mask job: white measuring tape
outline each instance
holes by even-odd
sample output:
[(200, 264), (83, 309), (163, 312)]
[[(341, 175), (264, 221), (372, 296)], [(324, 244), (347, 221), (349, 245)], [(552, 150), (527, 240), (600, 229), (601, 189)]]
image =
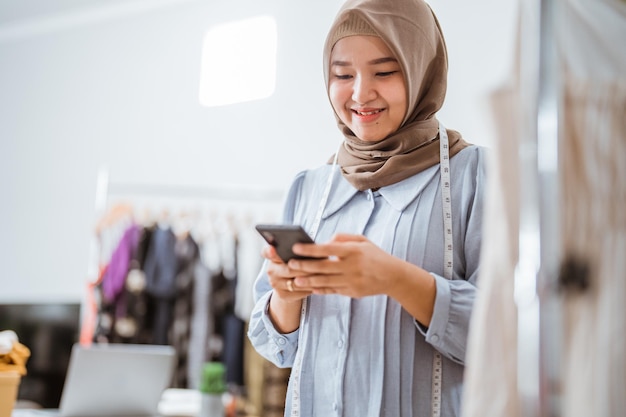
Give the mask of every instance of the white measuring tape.
[[(440, 148), (440, 170), (444, 235), (444, 278), (448, 279), (452, 279), (453, 271), (453, 245), (452, 222), (451, 193), (450, 168), (449, 161), (449, 143), (447, 133), (445, 128), (440, 122), (439, 126)], [(442, 371), (442, 354), (435, 350), (433, 356), (432, 383), (432, 396), (431, 405), (433, 417), (439, 417), (441, 413)]]
[[(444, 126), (440, 123), (439, 127), (440, 147), (440, 163), (444, 229), (444, 276), (447, 280), (452, 278), (453, 266), (452, 213), (451, 206), (449, 151), (448, 137)], [(303, 299), (300, 320), (300, 330), (298, 340), (298, 348), (291, 375), (293, 386), (292, 394), (291, 417), (299, 417), (301, 408), (300, 391), (300, 379), (306, 341), (306, 332), (303, 331), (305, 322), (308, 297)], [(441, 412), (442, 356), (436, 349), (433, 356), (432, 387), (432, 417), (439, 417)], [(313, 224), (309, 233), (314, 240), (318, 231), (325, 206), (329, 196), (337, 165), (338, 149), (335, 155), (329, 177)]]
[[(298, 340), (298, 349), (296, 353), (296, 357), (292, 368), (291, 377), (293, 384), (291, 411), (291, 416), (296, 417), (300, 416), (300, 381), (302, 362), (304, 355), (306, 341), (306, 335), (303, 330), (306, 316), (308, 297), (305, 297), (302, 301)], [(317, 211), (316, 216), (309, 232), (312, 239), (315, 240), (321, 221), (324, 210), (330, 193), (336, 169), (339, 150), (343, 144), (342, 142), (336, 152), (333, 160), (333, 164), (331, 168), (331, 172), (328, 178), (324, 192)]]

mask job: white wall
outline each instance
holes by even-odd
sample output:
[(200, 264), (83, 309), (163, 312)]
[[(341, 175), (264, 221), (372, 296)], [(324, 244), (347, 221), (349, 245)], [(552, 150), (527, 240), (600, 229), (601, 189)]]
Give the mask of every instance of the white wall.
[[(110, 2), (102, 1), (67, 3), (64, 12), (40, 13), (34, 17), (0, 15), (0, 302), (73, 301), (82, 299), (89, 260), (89, 247), (96, 215), (94, 209), (98, 168), (107, 165), (111, 182), (204, 187), (233, 186), (285, 188), (297, 171), (323, 163), (334, 151), (340, 138), (323, 87), (320, 55), (325, 33), (341, 1), (242, 0), (234, 2), (179, 0), (139, 0)], [(461, 131), (469, 141), (487, 146), (492, 141), (489, 115), (484, 106), (485, 95), (507, 75), (512, 51), (516, 9), (513, 0), (443, 1), (431, 1), (446, 36), (450, 58), (449, 94), (439, 118), (449, 127)], [(278, 71), (276, 91), (270, 99), (218, 108), (202, 108), (198, 101), (201, 44), (204, 33), (215, 24), (263, 14), (275, 15), (278, 28)]]

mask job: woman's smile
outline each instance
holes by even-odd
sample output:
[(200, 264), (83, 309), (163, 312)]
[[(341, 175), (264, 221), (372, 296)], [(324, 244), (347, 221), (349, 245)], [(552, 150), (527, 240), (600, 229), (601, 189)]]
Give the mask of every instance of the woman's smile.
[(382, 115), (380, 114), (386, 110), (384, 108), (380, 109), (366, 109), (354, 109), (352, 110), (355, 115), (355, 118), (360, 120), (361, 123), (370, 123), (375, 121)]

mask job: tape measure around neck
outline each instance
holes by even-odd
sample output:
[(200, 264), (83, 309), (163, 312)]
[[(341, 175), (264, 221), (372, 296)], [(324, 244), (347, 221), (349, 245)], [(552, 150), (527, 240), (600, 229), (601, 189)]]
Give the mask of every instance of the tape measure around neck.
[(450, 167), (449, 160), (449, 146), (447, 133), (445, 128), (440, 123), (440, 166), (441, 188), (443, 213), (444, 231), (444, 278), (448, 279), (452, 279), (453, 275), (453, 244), (452, 221), (451, 192)]
[[(299, 417), (301, 408), (300, 391), (300, 380), (302, 364), (306, 343), (306, 334), (303, 330), (306, 317), (306, 312), (308, 301), (308, 296), (302, 300), (298, 339), (298, 347), (290, 378), (292, 382), (291, 417)], [(314, 241), (317, 235), (323, 214), (332, 186), (337, 165), (339, 149), (343, 145), (343, 141), (337, 150), (334, 157), (333, 162), (322, 197), (319, 204), (316, 216), (309, 232), (309, 234)]]
[(334, 177), (338, 160), (338, 154), (340, 149), (343, 144), (343, 141), (338, 148), (334, 156), (330, 174), (329, 174), (325, 188), (317, 211), (316, 216), (309, 232), (309, 235), (315, 240), (321, 221), (324, 210), (328, 200)]
[[(445, 127), (440, 123), (439, 127), (440, 149), (440, 172), (442, 201), (444, 236), (444, 278), (451, 279), (453, 275), (453, 246), (452, 223), (451, 190), (450, 174), (449, 155), (449, 143), (447, 133)], [(432, 417), (439, 417), (441, 413), (442, 373), (442, 354), (434, 349), (433, 358), (432, 381), (432, 394), (431, 403)]]

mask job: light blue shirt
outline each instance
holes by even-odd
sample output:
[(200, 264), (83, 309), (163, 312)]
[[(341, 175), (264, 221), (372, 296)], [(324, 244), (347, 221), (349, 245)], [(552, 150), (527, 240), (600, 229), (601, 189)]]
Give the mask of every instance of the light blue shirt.
[[(365, 416), (422, 417), (431, 416), (433, 349), (439, 350), (443, 357), (441, 417), (459, 416), (460, 410), (465, 351), (470, 317), (475, 297), (481, 241), (486, 149), (471, 145), (450, 159), (454, 257), (453, 280), (443, 278), (444, 250), (443, 221), (439, 164), (398, 183), (381, 188), (377, 191), (358, 191), (337, 171), (316, 240), (324, 243), (336, 233), (362, 234), (387, 252), (422, 267), (433, 275), (436, 281), (436, 298), (430, 328), (424, 328), (393, 299), (383, 295), (354, 299), (339, 295), (313, 295), (309, 297), (305, 323), (293, 333), (281, 334), (274, 327), (266, 310), (272, 291), (264, 267), (256, 281), (254, 291), (256, 304), (251, 315), (248, 336), (257, 351), (279, 367), (292, 367), (298, 348), (304, 348), (300, 388), (301, 416)], [(310, 231), (332, 167), (326, 164), (318, 169), (302, 172), (295, 178), (286, 200), (284, 222), (302, 225)], [(287, 392), (285, 415), (290, 415), (293, 396), (293, 378)], [(299, 332), (306, 332), (305, 345), (298, 347)]]

